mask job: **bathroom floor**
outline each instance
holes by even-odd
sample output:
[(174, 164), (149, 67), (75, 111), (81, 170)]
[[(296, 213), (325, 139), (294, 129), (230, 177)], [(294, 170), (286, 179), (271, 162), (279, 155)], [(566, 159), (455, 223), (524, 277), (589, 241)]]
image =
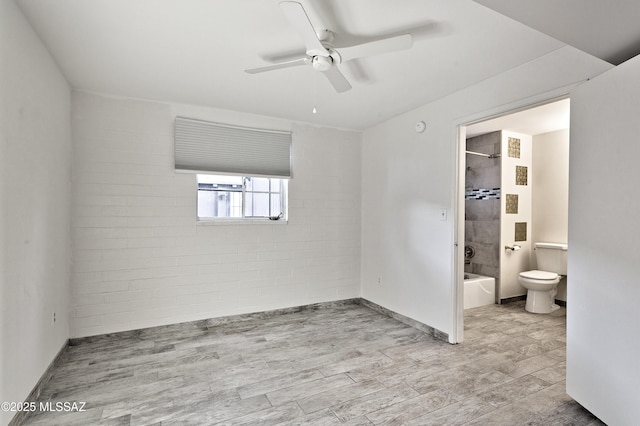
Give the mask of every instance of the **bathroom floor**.
[(547, 316), (524, 312), (524, 301), (507, 304), (486, 306), (465, 310), (465, 343), (452, 346), (360, 305), (344, 305), (273, 316), (253, 317), (234, 322), (206, 321), (89, 338), (70, 348), (41, 396), (41, 401), (86, 402), (85, 412), (41, 411), (33, 413), (24, 424), (69, 425), (180, 425), (241, 424), (256, 425), (332, 424), (503, 425), (604, 425), (565, 393), (565, 308)]

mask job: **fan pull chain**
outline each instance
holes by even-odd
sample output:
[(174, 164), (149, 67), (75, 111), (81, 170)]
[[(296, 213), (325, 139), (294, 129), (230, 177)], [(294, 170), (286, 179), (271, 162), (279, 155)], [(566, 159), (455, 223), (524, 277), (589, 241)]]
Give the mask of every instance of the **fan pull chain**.
[(317, 103), (317, 87), (318, 73), (316, 72), (314, 72), (314, 89), (313, 106), (312, 113), (315, 114), (317, 113), (316, 105)]

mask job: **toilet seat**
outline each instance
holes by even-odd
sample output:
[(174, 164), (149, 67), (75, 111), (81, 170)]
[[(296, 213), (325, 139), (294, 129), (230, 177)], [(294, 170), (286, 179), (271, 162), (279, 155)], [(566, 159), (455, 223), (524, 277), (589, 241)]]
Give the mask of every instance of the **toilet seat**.
[(553, 272), (544, 271), (536, 270), (532, 270), (530, 271), (526, 271), (519, 274), (520, 277), (543, 282), (546, 281), (554, 281), (558, 278), (558, 274)]

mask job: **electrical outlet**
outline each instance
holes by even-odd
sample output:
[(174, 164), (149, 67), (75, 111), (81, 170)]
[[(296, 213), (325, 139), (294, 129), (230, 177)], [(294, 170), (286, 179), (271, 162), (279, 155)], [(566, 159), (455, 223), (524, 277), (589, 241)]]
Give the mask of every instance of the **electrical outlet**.
[(382, 277), (380, 276), (378, 276), (378, 281), (377, 279), (378, 284), (381, 284), (382, 282)]
[(53, 316), (53, 321), (55, 324), (56, 320), (56, 314), (54, 311)]

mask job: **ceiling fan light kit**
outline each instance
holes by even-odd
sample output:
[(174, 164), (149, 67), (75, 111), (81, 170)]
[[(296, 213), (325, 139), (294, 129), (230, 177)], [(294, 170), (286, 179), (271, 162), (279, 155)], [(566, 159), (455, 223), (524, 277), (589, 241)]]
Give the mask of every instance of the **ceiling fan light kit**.
[(317, 55), (319, 56), (317, 56), (313, 57), (312, 61), (312, 65), (314, 69), (314, 70), (324, 72), (329, 70), (333, 64), (334, 62), (331, 56), (326, 57)]
[(340, 93), (350, 90), (352, 87), (337, 66), (348, 60), (390, 52), (407, 49), (413, 45), (413, 38), (411, 34), (406, 34), (384, 38), (357, 45), (336, 49), (332, 45), (334, 33), (327, 29), (315, 30), (302, 4), (294, 1), (282, 1), (278, 5), (290, 23), (295, 28), (302, 38), (306, 46), (305, 56), (298, 59), (245, 70), (248, 74), (253, 74), (285, 68), (309, 65), (315, 70), (323, 73), (336, 92)]

